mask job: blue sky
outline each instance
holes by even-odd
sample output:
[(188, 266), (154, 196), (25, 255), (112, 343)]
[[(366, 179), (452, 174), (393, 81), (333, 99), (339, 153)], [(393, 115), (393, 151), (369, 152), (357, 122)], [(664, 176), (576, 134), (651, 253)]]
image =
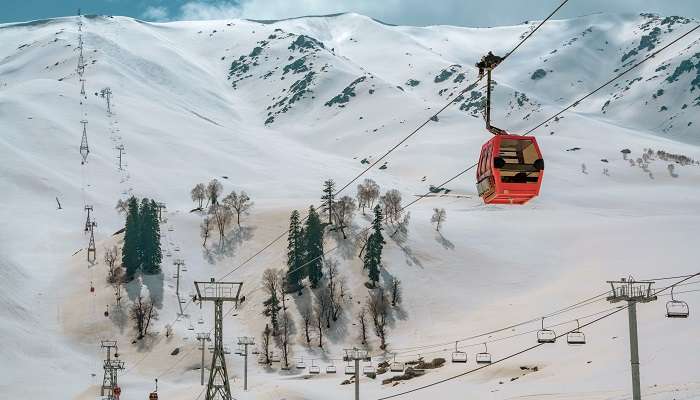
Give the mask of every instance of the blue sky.
[[(488, 26), (514, 24), (526, 20), (541, 19), (562, 0), (434, 0), (430, 1), (422, 0), (0, 0), (0, 22), (12, 22), (70, 15), (74, 15), (79, 7), (87, 14), (124, 15), (154, 21), (185, 19), (222, 19), (239, 17), (258, 19), (274, 19), (306, 15), (351, 11), (371, 16), (389, 23), (408, 25), (422, 25), (445, 24), (467, 26)], [(556, 17), (563, 18), (599, 12), (627, 13), (654, 12), (664, 15), (678, 15), (700, 18), (700, 0), (571, 0)]]

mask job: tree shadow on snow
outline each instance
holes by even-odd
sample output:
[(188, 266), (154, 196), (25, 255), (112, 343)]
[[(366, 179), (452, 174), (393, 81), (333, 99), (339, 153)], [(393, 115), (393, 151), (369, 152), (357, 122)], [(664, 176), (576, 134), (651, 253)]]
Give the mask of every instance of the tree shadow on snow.
[[(387, 321), (389, 326), (394, 326), (395, 320), (408, 320), (408, 315), (406, 311), (402, 306), (400, 302), (397, 306), (391, 306), (392, 313), (389, 314)], [(383, 283), (382, 286), (384, 289), (388, 299), (391, 303), (391, 292), (392, 284), (394, 277), (389, 271), (382, 267), (380, 274), (381, 279)]]
[(232, 257), (235, 255), (236, 251), (243, 243), (252, 239), (257, 228), (254, 226), (244, 226), (242, 227), (238, 227), (227, 234), (222, 241), (211, 247), (203, 249), (203, 257), (208, 263), (213, 264), (217, 261), (220, 261), (227, 257)]
[(446, 249), (449, 250), (453, 250), (456, 248), (455, 247), (454, 243), (450, 241), (443, 236), (441, 232), (438, 231), (436, 236), (435, 237), (436, 241), (440, 244)]

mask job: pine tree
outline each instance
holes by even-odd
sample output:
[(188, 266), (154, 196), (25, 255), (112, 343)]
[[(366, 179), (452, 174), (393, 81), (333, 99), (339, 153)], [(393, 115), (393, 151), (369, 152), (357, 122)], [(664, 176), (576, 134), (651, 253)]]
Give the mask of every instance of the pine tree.
[(324, 201), (323, 202), (321, 210), (328, 213), (328, 225), (332, 225), (333, 217), (332, 219), (333, 212), (334, 200), (335, 182), (331, 179), (324, 181), (323, 191), (324, 195), (320, 198)]
[(383, 217), (381, 208), (378, 204), (374, 209), (375, 218), (372, 223), (372, 229), (373, 231), (368, 238), (367, 245), (363, 261), (363, 267), (368, 270), (368, 275), (373, 287), (379, 280), (381, 261), (381, 255), (385, 242), (382, 233), (381, 234)]
[(303, 242), (304, 252), (304, 264), (306, 264), (306, 268), (312, 288), (316, 288), (323, 275), (322, 267), (323, 265), (323, 227), (318, 214), (313, 206), (310, 206), (309, 211), (304, 230), (304, 238)]
[(303, 264), (303, 244), (302, 231), (299, 212), (295, 209), (290, 216), (290, 221), (288, 237), (288, 244), (287, 261), (288, 271), (287, 278), (290, 289), (297, 288), (301, 289), (301, 281), (304, 276), (304, 272), (301, 267)]
[(133, 196), (128, 199), (128, 206), (125, 227), (124, 242), (122, 250), (122, 263), (126, 271), (125, 281), (131, 281), (140, 267), (140, 255), (139, 257), (140, 240), (139, 209), (138, 200)]
[(263, 310), (263, 315), (270, 317), (270, 321), (272, 326), (272, 335), (276, 336), (279, 331), (278, 314), (281, 309), (280, 302), (277, 293), (271, 293), (269, 298), (263, 302), (264, 309)]
[(162, 253), (160, 243), (160, 225), (158, 217), (158, 208), (157, 203), (153, 200), (151, 200), (148, 207), (148, 213), (143, 213), (142, 218), (143, 222), (148, 225), (148, 235), (142, 237), (142, 242), (146, 242), (149, 251), (144, 260), (143, 268), (145, 273), (150, 274), (157, 274), (161, 272)]

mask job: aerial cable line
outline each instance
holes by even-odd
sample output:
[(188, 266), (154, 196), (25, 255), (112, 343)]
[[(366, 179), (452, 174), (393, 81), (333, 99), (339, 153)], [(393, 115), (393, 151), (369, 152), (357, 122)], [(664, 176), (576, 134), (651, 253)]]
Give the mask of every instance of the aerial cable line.
[[(461, 90), (439, 109), (407, 135), (383, 154), (334, 193), (335, 196), (346, 189), (375, 166), (417, 133), (452, 104), (462, 100), (462, 95), (476, 87), (483, 77), (482, 75), (472, 83)], [(536, 32), (540, 29), (542, 25), (546, 22), (561, 8), (570, 0), (564, 0), (563, 2), (522, 39), (502, 58), (501, 63), (519, 48)], [(285, 236), (290, 231), (286, 230), (280, 234), (258, 251), (220, 278), (223, 279), (231, 275), (231, 274), (244, 266)]]
[[(464, 372), (459, 374), (455, 375), (415, 388), (388, 396), (381, 397), (376, 400), (384, 400), (397, 397), (441, 384), (454, 379), (464, 376), (507, 360), (537, 348), (547, 343), (539, 343), (521, 350), (517, 352), (496, 360), (491, 363)], [(577, 331), (584, 327), (589, 326), (609, 317), (630, 307), (630, 303), (602, 316), (587, 323), (583, 324), (572, 330), (556, 336), (556, 339), (563, 337), (572, 332)], [(678, 285), (696, 276), (700, 276), (700, 272), (689, 276), (673, 284), (659, 290), (654, 293), (656, 294), (661, 293)]]

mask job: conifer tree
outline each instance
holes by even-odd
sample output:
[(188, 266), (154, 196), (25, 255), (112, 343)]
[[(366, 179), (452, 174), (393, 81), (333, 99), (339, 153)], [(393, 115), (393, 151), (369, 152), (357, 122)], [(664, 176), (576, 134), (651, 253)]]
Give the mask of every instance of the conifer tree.
[(381, 261), (381, 255), (385, 242), (382, 233), (381, 234), (383, 217), (381, 208), (378, 204), (374, 209), (375, 218), (372, 223), (372, 229), (373, 231), (368, 238), (367, 245), (363, 261), (363, 267), (368, 270), (368, 275), (373, 287), (379, 280)]
[(140, 255), (139, 257), (140, 240), (139, 209), (138, 200), (133, 196), (128, 199), (128, 205), (125, 228), (124, 242), (122, 250), (122, 262), (123, 266), (126, 270), (125, 280), (128, 281), (132, 280), (140, 266)]
[(309, 211), (304, 230), (304, 238), (303, 242), (304, 252), (304, 264), (306, 264), (306, 268), (312, 288), (316, 288), (323, 275), (322, 266), (323, 268), (323, 227), (318, 214), (313, 206), (310, 206)]
[(324, 195), (320, 198), (324, 201), (323, 202), (321, 210), (328, 214), (328, 220), (327, 224), (332, 226), (333, 217), (332, 219), (333, 213), (334, 200), (335, 182), (331, 179), (324, 181), (323, 191)]
[(147, 227), (142, 237), (142, 242), (144, 249), (148, 249), (148, 252), (144, 251), (142, 267), (145, 274), (158, 274), (161, 270), (162, 254), (160, 244), (160, 226), (158, 216), (158, 208), (157, 204), (154, 200), (150, 200), (146, 211), (142, 210), (141, 215), (142, 224)]
[(301, 289), (301, 281), (304, 276), (304, 270), (300, 267), (304, 264), (303, 255), (303, 244), (302, 231), (299, 212), (295, 209), (290, 216), (290, 221), (288, 238), (287, 264), (288, 268), (287, 281), (291, 291), (293, 288), (297, 288)]

